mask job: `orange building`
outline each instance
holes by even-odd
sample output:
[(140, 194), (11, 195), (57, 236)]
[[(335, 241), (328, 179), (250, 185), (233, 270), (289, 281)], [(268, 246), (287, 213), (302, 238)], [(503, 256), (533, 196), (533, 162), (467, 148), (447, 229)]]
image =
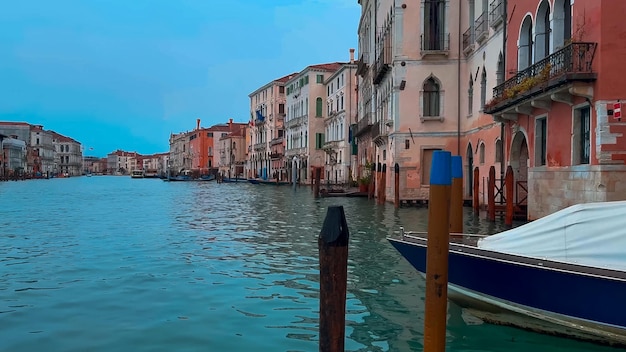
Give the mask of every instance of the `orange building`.
[(200, 126), (201, 120), (197, 119), (196, 129), (187, 133), (189, 145), (187, 149), (191, 163), (191, 170), (197, 170), (202, 174), (214, 174), (217, 170), (217, 156), (215, 152), (215, 147), (220, 138), (224, 137), (233, 132), (239, 132), (242, 127), (247, 127), (247, 123), (235, 123), (231, 118), (227, 124), (220, 124), (205, 128)]

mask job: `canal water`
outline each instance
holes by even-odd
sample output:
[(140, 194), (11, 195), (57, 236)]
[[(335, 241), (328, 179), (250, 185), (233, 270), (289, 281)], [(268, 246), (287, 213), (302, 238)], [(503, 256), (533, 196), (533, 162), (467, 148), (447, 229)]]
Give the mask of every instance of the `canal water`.
[[(378, 206), (362, 198), (312, 198), (311, 189), (243, 184), (189, 183), (110, 176), (87, 177), (0, 183), (0, 351), (317, 351), (318, 293), (319, 283), (317, 239), (328, 205), (344, 205), (350, 231), (346, 347), (350, 351), (421, 351), (423, 341), (424, 281), (385, 239), (402, 225), (408, 230), (426, 230), (427, 209), (410, 208), (394, 209), (392, 205)], [(610, 348), (498, 326), (480, 323), (450, 304), (447, 337), (447, 351), (613, 351)], [(496, 225), (470, 219), (465, 225), (468, 231), (484, 234), (500, 230)]]

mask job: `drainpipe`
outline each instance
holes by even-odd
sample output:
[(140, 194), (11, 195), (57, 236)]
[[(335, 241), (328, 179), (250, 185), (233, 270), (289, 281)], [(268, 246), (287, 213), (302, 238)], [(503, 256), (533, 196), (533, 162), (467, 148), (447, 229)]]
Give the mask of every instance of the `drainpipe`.
[(457, 135), (457, 155), (461, 155), (461, 97), (461, 64), (462, 42), (461, 24), (462, 16), (462, 12), (461, 10), (462, 6), (461, 1), (459, 1), (458, 12), (458, 49), (457, 72)]
[[(502, 74), (503, 78), (503, 81), (506, 81), (506, 68), (507, 38), (508, 16), (507, 0), (503, 0), (503, 56), (502, 54), (503, 62), (503, 70)], [(503, 120), (500, 126), (501, 150), (500, 181), (500, 189), (504, 191), (504, 185), (505, 163), (506, 158), (505, 157), (505, 124)], [(500, 197), (502, 201), (503, 195), (500, 191)]]

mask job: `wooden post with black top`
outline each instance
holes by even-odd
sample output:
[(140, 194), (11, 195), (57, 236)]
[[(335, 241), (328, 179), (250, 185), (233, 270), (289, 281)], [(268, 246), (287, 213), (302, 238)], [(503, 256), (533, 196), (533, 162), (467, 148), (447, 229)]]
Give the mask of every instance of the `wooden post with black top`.
[(349, 232), (343, 206), (329, 206), (318, 240), (320, 273), (320, 306), (319, 329), (319, 351), (326, 352), (344, 351), (345, 337), (345, 317), (346, 303), (348, 248)]

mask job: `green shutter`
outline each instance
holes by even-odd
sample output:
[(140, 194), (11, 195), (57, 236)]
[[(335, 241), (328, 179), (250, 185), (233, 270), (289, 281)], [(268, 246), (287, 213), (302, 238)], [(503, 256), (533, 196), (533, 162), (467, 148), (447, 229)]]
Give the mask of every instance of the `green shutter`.
[(304, 83), (306, 86), (309, 82), (309, 77), (308, 75), (304, 77)]
[(316, 100), (316, 117), (322, 117), (323, 106), (323, 102), (321, 97), (318, 97)]
[(317, 76), (317, 83), (323, 83), (324, 77), (323, 75), (319, 74)]

